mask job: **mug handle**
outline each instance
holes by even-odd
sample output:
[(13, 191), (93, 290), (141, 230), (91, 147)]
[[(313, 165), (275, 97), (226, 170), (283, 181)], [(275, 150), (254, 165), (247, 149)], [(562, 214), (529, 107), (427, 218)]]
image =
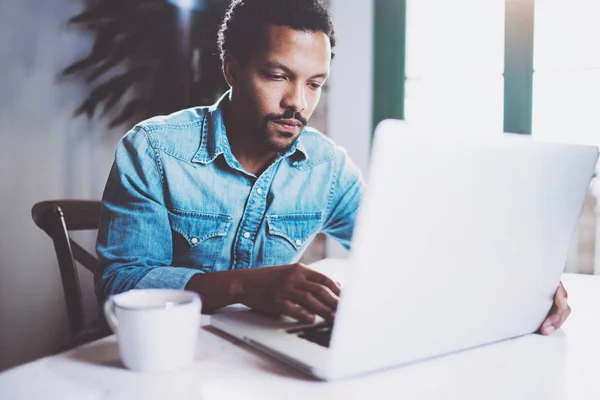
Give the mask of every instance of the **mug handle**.
[(104, 306), (104, 312), (105, 318), (112, 331), (117, 334), (118, 326), (118, 322), (115, 311), (115, 304), (112, 298), (108, 298), (105, 303)]

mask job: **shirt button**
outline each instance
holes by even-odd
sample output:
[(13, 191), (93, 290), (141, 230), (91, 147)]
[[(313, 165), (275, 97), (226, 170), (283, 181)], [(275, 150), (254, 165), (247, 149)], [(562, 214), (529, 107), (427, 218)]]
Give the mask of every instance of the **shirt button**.
[(262, 193), (262, 189), (260, 188), (258, 188), (256, 192), (257, 192), (258, 195), (261, 195)]
[(199, 242), (199, 239), (195, 237), (191, 238), (191, 242), (194, 246), (195, 245)]
[(250, 237), (250, 233), (248, 232), (246, 232), (243, 234), (244, 238), (248, 239)]
[(302, 241), (298, 239), (295, 241), (295, 242), (297, 246), (300, 246), (302, 243)]

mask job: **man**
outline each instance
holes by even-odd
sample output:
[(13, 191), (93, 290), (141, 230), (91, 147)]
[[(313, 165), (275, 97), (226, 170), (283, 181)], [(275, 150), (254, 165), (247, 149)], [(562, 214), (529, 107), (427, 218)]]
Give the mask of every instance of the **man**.
[[(320, 133), (306, 126), (320, 98), (322, 88), (328, 78), (335, 40), (329, 13), (319, 0), (234, 0), (226, 14), (219, 35), (223, 74), (231, 89), (214, 106), (189, 109), (164, 117), (156, 117), (139, 124), (123, 138), (117, 148), (115, 162), (105, 189), (97, 249), (100, 260), (95, 279), (98, 298), (135, 288), (171, 288), (192, 290), (202, 295), (204, 311), (211, 311), (233, 303), (241, 303), (268, 314), (290, 316), (304, 322), (312, 322), (317, 314), (328, 320), (334, 320), (340, 289), (330, 278), (294, 262), (318, 232), (324, 232), (349, 248), (363, 184), (360, 172), (344, 151)], [(560, 326), (569, 312), (562, 284), (556, 295), (555, 307), (541, 329), (546, 334)]]

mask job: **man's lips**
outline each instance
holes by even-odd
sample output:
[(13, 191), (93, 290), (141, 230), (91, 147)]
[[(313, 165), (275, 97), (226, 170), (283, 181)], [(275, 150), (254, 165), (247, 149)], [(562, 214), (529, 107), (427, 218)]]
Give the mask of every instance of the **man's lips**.
[(301, 123), (295, 120), (291, 119), (284, 119), (286, 120), (281, 120), (271, 121), (283, 130), (289, 132), (295, 132), (297, 129), (302, 127)]
[(296, 120), (292, 119), (284, 119), (282, 120), (278, 120), (274, 121), (275, 123), (283, 125), (294, 126), (298, 127), (302, 126), (302, 124)]

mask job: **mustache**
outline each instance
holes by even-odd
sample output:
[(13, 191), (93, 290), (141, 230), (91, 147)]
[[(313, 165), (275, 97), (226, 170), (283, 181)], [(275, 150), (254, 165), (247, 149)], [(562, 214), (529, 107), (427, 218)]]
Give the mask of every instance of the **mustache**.
[(308, 122), (307, 120), (300, 115), (301, 114), (292, 110), (289, 110), (282, 114), (268, 114), (265, 118), (265, 122), (271, 121), (275, 121), (285, 119), (294, 119), (301, 123), (303, 125), (301, 126), (306, 126)]

